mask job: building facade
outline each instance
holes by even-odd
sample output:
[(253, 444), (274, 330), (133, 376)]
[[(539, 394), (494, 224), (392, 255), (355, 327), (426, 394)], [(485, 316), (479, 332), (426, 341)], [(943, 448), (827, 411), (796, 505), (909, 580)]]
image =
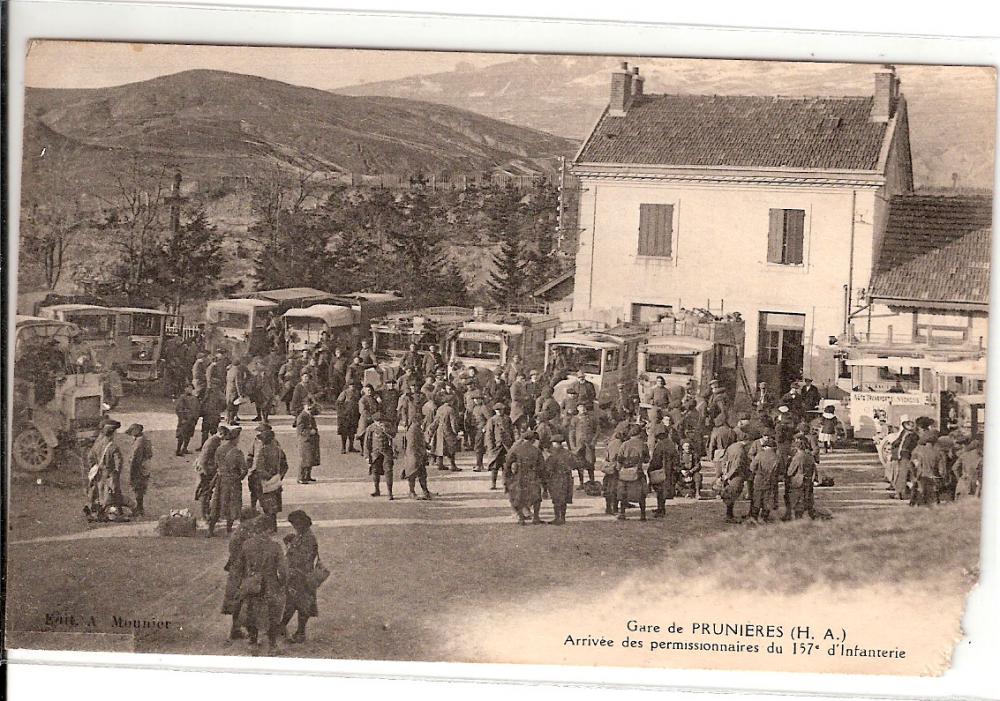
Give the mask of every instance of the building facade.
[(746, 323), (745, 368), (749, 382), (764, 380), (782, 389), (802, 375), (811, 376), (820, 387), (837, 385), (836, 339), (846, 332), (852, 313), (864, 304), (858, 292), (867, 289), (885, 231), (889, 199), (913, 189), (906, 106), (893, 68), (877, 72), (873, 97), (804, 98), (644, 94), (641, 74), (625, 65), (612, 76), (611, 101), (574, 160), (573, 171), (581, 183), (578, 248), (573, 302), (574, 312), (610, 310), (623, 320), (647, 321), (685, 309), (706, 308), (716, 313), (740, 312)]

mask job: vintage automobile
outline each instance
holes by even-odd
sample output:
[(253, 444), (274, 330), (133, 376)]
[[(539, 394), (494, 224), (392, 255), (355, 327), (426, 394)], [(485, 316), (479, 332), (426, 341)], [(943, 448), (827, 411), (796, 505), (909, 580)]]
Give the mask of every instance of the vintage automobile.
[(287, 351), (301, 351), (314, 347), (324, 333), (340, 347), (349, 348), (357, 347), (360, 335), (358, 313), (350, 307), (330, 304), (316, 304), (303, 308), (293, 308), (286, 311), (283, 315)]
[(15, 322), (14, 393), (12, 417), (13, 439), (11, 443), (14, 466), (20, 471), (37, 472), (49, 469), (66, 457), (82, 465), (78, 447), (96, 437), (106, 406), (102, 400), (104, 389), (101, 372), (90, 355), (76, 339), (81, 333), (76, 325), (59, 320), (18, 315)]
[(233, 358), (264, 353), (268, 345), (266, 329), (269, 321), (269, 314), (277, 310), (278, 306), (275, 302), (261, 299), (243, 298), (208, 301), (206, 308), (206, 338), (208, 351), (213, 352), (221, 348), (228, 351)]
[(166, 327), (169, 314), (158, 309), (131, 307), (116, 308), (117, 314), (127, 316), (130, 342), (130, 357), (126, 376), (129, 381), (150, 381), (159, 379), (162, 374), (161, 358), (166, 335)]
[[(632, 383), (636, 382), (638, 349), (644, 338), (645, 330), (634, 326), (623, 325), (609, 329), (585, 328), (559, 333), (546, 342), (545, 370), (565, 370), (572, 374), (583, 371), (596, 388), (599, 406), (606, 407), (616, 399), (619, 382)], [(554, 396), (560, 402), (564, 397), (564, 387), (557, 384)]]
[(409, 344), (415, 344), (419, 353), (435, 349), (443, 355), (447, 352), (447, 342), (452, 333), (458, 329), (467, 321), (473, 319), (473, 310), (465, 307), (444, 306), (408, 310), (385, 315), (373, 320), (371, 324), (372, 347), (381, 364), (397, 370), (403, 357), (409, 349)]
[(476, 310), (474, 319), (466, 322), (453, 334), (448, 346), (448, 359), (450, 371), (455, 372), (468, 367), (492, 371), (499, 366), (508, 364), (516, 354), (520, 357), (522, 366), (527, 370), (544, 368), (545, 359), (545, 342), (556, 334), (559, 324), (558, 316), (539, 313), (524, 313)]

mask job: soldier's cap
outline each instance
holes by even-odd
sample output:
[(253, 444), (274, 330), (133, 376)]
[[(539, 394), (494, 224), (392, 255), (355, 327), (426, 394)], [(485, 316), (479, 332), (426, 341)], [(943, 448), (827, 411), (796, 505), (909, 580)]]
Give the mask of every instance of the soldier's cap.
[(822, 414), (833, 416), (835, 413), (835, 409), (833, 405), (827, 405), (823, 410)]
[(132, 423), (125, 432), (128, 435), (136, 436), (142, 434), (144, 429), (143, 425), (138, 423)]
[(915, 423), (918, 428), (924, 429), (929, 428), (936, 423), (932, 418), (925, 416), (921, 416), (916, 419)]
[(718, 379), (714, 378), (709, 381), (709, 386), (721, 384), (720, 383), (720, 381)]
[(909, 415), (905, 414), (900, 416), (899, 420), (901, 425), (909, 424), (913, 424), (914, 423), (912, 419), (911, 419)]
[(112, 428), (116, 430), (121, 427), (122, 423), (109, 417), (106, 417), (101, 423), (101, 428)]
[(268, 423), (262, 422), (256, 426), (255, 431), (259, 433), (265, 431), (272, 431), (273, 427)]
[(275, 437), (274, 431), (268, 429), (258, 431), (257, 439), (263, 442), (269, 441)]
[(312, 520), (305, 511), (298, 509), (289, 513), (287, 519), (293, 526), (297, 526), (308, 527), (312, 525)]
[(805, 384), (809, 384), (813, 382), (812, 378), (810, 378), (806, 377), (808, 378), (803, 378), (802, 383)]
[(576, 373), (578, 378), (584, 378), (586, 377), (586, 373), (585, 371), (581, 369)]
[(228, 437), (229, 439), (233, 439), (237, 438), (241, 434), (242, 428), (241, 426), (229, 426), (228, 429), (229, 434)]
[(493, 406), (494, 411), (495, 410), (504, 410), (506, 409), (506, 405), (504, 403), (500, 402), (496, 402)]
[(534, 431), (529, 430), (522, 435), (522, 439), (529, 441), (538, 439), (538, 434)]

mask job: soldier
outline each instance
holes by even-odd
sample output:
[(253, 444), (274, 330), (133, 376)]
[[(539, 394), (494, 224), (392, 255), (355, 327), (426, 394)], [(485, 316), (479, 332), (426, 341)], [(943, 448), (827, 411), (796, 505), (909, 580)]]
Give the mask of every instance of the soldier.
[(277, 514), (282, 511), (282, 482), (289, 468), (286, 454), (276, 440), (272, 430), (261, 430), (256, 437), (261, 446), (255, 446), (250, 471), (259, 480), (261, 493), (259, 498), (261, 509), (272, 533), (277, 531)]
[(188, 384), (182, 393), (175, 401), (175, 413), (177, 417), (177, 425), (175, 433), (176, 443), (175, 455), (180, 456), (188, 453), (188, 445), (195, 431), (200, 411), (200, 403), (195, 395), (194, 387)]
[(796, 451), (788, 465), (786, 473), (786, 480), (790, 487), (790, 505), (794, 519), (801, 519), (804, 513), (808, 513), (811, 518), (817, 518), (814, 506), (813, 478), (816, 472), (816, 463), (812, 453), (811, 446), (807, 440), (800, 438), (797, 442)]
[(475, 454), (476, 463), (472, 471), (479, 472), (485, 471), (484, 458), (486, 450), (485, 435), (492, 413), (485, 405), (482, 395), (478, 394), (472, 397), (472, 407), (469, 419), (466, 424), (467, 429), (472, 435), (472, 448)]
[(760, 441), (760, 446), (756, 454), (750, 462), (749, 469), (753, 476), (753, 486), (750, 518), (753, 523), (769, 521), (772, 508), (777, 510), (777, 495), (779, 472), (787, 464), (782, 461), (769, 436), (763, 436)]
[[(443, 400), (437, 408), (433, 419), (428, 431), (428, 442), (432, 444), (432, 450), (438, 469), (443, 471), (448, 470), (455, 472), (462, 471), (456, 466), (455, 457), (458, 447), (458, 430), (457, 415), (453, 404), (447, 400), (450, 393), (446, 392), (441, 395)], [(445, 466), (444, 461), (446, 457), (450, 462), (450, 468)]]
[(389, 430), (387, 419), (377, 412), (373, 417), (373, 422), (367, 428), (362, 437), (364, 454), (367, 458), (369, 463), (369, 473), (372, 477), (374, 489), (370, 496), (375, 497), (381, 496), (380, 484), (382, 475), (385, 476), (388, 500), (394, 500), (392, 489), (393, 488), (394, 452), (392, 441), (392, 434)]
[(196, 358), (191, 369), (191, 384), (194, 388), (195, 396), (201, 399), (204, 395), (204, 391), (206, 387), (206, 372), (208, 363), (206, 351), (200, 349), (197, 351)]
[[(665, 500), (674, 498), (674, 485), (679, 464), (676, 445), (668, 431), (658, 433), (649, 463), (648, 472), (649, 481), (652, 489), (656, 495), (657, 507), (653, 514), (654, 518), (665, 518)], [(665, 415), (664, 420), (670, 420)]]
[(577, 397), (579, 402), (593, 407), (597, 400), (597, 393), (595, 385), (587, 379), (585, 371), (579, 370), (577, 373)]
[(356, 356), (362, 369), (366, 370), (377, 366), (377, 360), (374, 353), (370, 347), (370, 342), (366, 339), (361, 341), (361, 347), (357, 352)]
[(537, 525), (545, 523), (540, 519), (541, 491), (541, 477), (544, 471), (544, 457), (542, 452), (535, 444), (538, 435), (528, 430), (511, 448), (504, 459), (504, 470), (505, 486), (511, 506), (518, 520), (519, 525), (526, 525), (526, 512), (530, 512), (533, 524)]
[[(427, 500), (431, 498), (427, 482), (427, 474), (428, 454), (424, 434), (419, 421), (411, 421), (405, 428), (402, 438), (402, 465), (401, 476), (408, 480), (409, 492), (410, 497), (423, 500)], [(415, 488), (418, 481), (422, 491), (421, 496), (416, 495)]]
[(584, 486), (584, 472), (586, 471), (588, 481), (594, 481), (594, 468), (596, 460), (596, 445), (598, 430), (598, 422), (586, 403), (580, 403), (577, 407), (577, 415), (570, 420), (569, 427), (569, 441), (570, 449), (578, 457), (578, 472), (580, 488)]
[(944, 472), (947, 468), (945, 458), (943, 453), (937, 444), (939, 436), (938, 431), (932, 428), (927, 428), (920, 434), (918, 446), (913, 452), (912, 459), (915, 485), (911, 491), (910, 506), (918, 505), (929, 506), (940, 502), (939, 488)]
[(242, 359), (237, 357), (229, 366), (226, 371), (225, 384), (226, 420), (228, 424), (239, 424), (239, 407), (247, 393), (246, 388), (247, 373)]
[(300, 374), (300, 380), (294, 387), (288, 406), (290, 415), (294, 417), (301, 413), (307, 402), (313, 395), (312, 377), (306, 369), (303, 369)]
[(153, 456), (152, 445), (148, 437), (144, 435), (144, 427), (140, 424), (134, 423), (124, 432), (128, 435), (133, 437), (133, 444), (129, 462), (129, 468), (130, 482), (134, 491), (136, 505), (133, 512), (133, 516), (144, 516), (144, 497), (148, 486), (150, 475), (150, 466)]
[(484, 458), (491, 473), (491, 490), (497, 490), (497, 478), (506, 458), (508, 450), (512, 447), (514, 441), (513, 428), (509, 417), (506, 412), (508, 408), (502, 402), (498, 402), (493, 405), (494, 414), (488, 421), (485, 428), (484, 444), (485, 450)]
[(739, 523), (734, 512), (735, 503), (742, 494), (746, 478), (749, 471), (749, 459), (747, 455), (747, 444), (759, 438), (755, 431), (751, 430), (745, 434), (744, 438), (731, 444), (726, 450), (719, 469), (720, 476), (718, 480), (722, 499), (726, 506), (725, 523)]
[(298, 437), (299, 451), (299, 473), (298, 484), (309, 484), (317, 481), (312, 476), (312, 468), (320, 465), (320, 449), (318, 427), (314, 416), (316, 409), (314, 401), (310, 399), (306, 403), (302, 410), (295, 419), (294, 424)]
[(638, 503), (640, 510), (640, 521), (646, 521), (646, 496), (648, 492), (648, 482), (642, 467), (651, 459), (645, 439), (645, 430), (639, 426), (633, 426), (630, 431), (630, 437), (621, 445), (615, 457), (618, 479), (617, 489), (618, 511), (617, 520), (626, 521), (626, 510), (628, 503), (634, 501)]
[(554, 512), (554, 520), (550, 522), (555, 525), (563, 525), (566, 521), (567, 505), (573, 502), (574, 481), (573, 476), (576, 460), (572, 453), (563, 447), (564, 438), (561, 434), (555, 433), (549, 437), (549, 454), (545, 461), (545, 487), (552, 500)]

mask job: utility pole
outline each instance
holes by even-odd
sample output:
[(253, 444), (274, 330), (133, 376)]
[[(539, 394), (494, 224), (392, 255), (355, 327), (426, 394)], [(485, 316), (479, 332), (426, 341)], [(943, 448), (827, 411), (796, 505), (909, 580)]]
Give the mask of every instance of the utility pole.
[[(175, 173), (171, 188), (170, 194), (164, 199), (170, 205), (170, 227), (172, 239), (176, 240), (179, 235), (180, 229), (180, 204), (188, 199), (181, 195), (182, 174), (179, 168)], [(181, 303), (181, 294), (180, 287), (174, 279), (175, 292), (174, 305), (174, 313), (179, 315)]]

